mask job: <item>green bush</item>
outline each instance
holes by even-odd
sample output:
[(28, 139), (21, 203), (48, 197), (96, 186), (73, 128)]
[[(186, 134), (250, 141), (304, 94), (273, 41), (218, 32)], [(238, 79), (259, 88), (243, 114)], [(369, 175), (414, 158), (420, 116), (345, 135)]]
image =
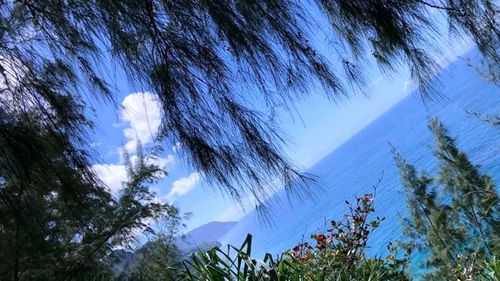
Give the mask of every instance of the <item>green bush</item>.
[(368, 220), (369, 216), (373, 211), (374, 198), (373, 194), (365, 194), (364, 196), (356, 198), (354, 206), (347, 202), (349, 206), (349, 213), (345, 215), (344, 222), (332, 221), (330, 229), (325, 233), (311, 235), (311, 242), (302, 242), (274, 259), (271, 254), (266, 254), (262, 261), (251, 257), (252, 236), (248, 235), (241, 247), (228, 246), (228, 250), (224, 252), (221, 248), (216, 247), (206, 252), (199, 252), (193, 255), (190, 260), (184, 262), (184, 269), (179, 271), (180, 280), (208, 280), (212, 281), (221, 280), (328, 280), (334, 281), (369, 280), (373, 281), (382, 280), (409, 280), (406, 271), (408, 255), (398, 259), (398, 248), (391, 244), (387, 246), (391, 253), (384, 258), (367, 258), (364, 253), (366, 248), (369, 236), (380, 224), (385, 219), (379, 218)]
[[(370, 215), (374, 212), (374, 194), (366, 194), (355, 199), (354, 204), (347, 202), (349, 212), (345, 214), (343, 221), (331, 221), (331, 226), (326, 232), (312, 235), (310, 241), (303, 241), (274, 259), (268, 253), (263, 260), (252, 259), (251, 254), (251, 238), (250, 234), (240, 248), (229, 246), (228, 251), (224, 252), (219, 247), (206, 252), (193, 255), (192, 260), (184, 263), (184, 268), (181, 272), (182, 280), (299, 280), (310, 281), (323, 280), (332, 281), (371, 280), (410, 280), (410, 274), (406, 271), (410, 260), (410, 250), (424, 257), (419, 264), (424, 270), (424, 280), (488, 281), (499, 280), (500, 272), (499, 252), (500, 214), (499, 196), (490, 176), (482, 174), (478, 169), (456, 145), (454, 140), (438, 119), (431, 119), (428, 126), (436, 138), (436, 148), (434, 154), (439, 163), (437, 176), (431, 176), (423, 171), (420, 175), (414, 166), (407, 163), (400, 154), (394, 150), (394, 154), (406, 195), (409, 216), (403, 219), (403, 229), (407, 241), (388, 244), (389, 255), (369, 258), (365, 256), (365, 250), (371, 233), (379, 227), (384, 218), (371, 219)], [(403, 256), (399, 250), (401, 245), (408, 250)]]

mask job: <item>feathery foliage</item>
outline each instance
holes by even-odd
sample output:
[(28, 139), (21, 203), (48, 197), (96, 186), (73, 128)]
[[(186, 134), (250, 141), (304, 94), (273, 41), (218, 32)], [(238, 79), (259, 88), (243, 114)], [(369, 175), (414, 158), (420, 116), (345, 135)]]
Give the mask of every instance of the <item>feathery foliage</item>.
[(394, 150), (394, 155), (397, 165), (400, 170), (401, 178), (407, 198), (407, 205), (410, 217), (404, 219), (404, 227), (411, 244), (421, 251), (426, 258), (423, 266), (428, 270), (427, 277), (433, 280), (470, 280), (480, 272), (480, 268), (476, 261), (488, 261), (500, 255), (500, 202), (498, 193), (490, 176), (484, 175), (470, 161), (465, 154), (457, 148), (455, 143), (439, 120), (431, 119), (428, 126), (435, 136), (436, 144), (435, 156), (439, 164), (439, 170), (436, 176), (431, 176), (425, 173), (418, 175), (415, 167), (409, 164)]
[(135, 251), (135, 263), (131, 269), (131, 273), (128, 279), (122, 279), (125, 280), (132, 280), (151, 281), (162, 280), (166, 281), (171, 280), (176, 280), (175, 272), (171, 268), (180, 268), (182, 264), (181, 262), (184, 257), (180, 250), (177, 248), (176, 241), (181, 236), (180, 229), (183, 225), (183, 221), (187, 217), (171, 217), (164, 219), (162, 230), (157, 232), (153, 239), (144, 244), (142, 247)]
[[(393, 72), (406, 65), (425, 96), (431, 93), (431, 81), (438, 70), (435, 57), (443, 51), (434, 49), (436, 39), (443, 35), (430, 14), (436, 10), (446, 19), (453, 34), (472, 38), (492, 72), (497, 72), (499, 39), (498, 8), (493, 0), (313, 0), (309, 1), (241, 0), (206, 1), (202, 0), (171, 1), (167, 0), (80, 1), (70, 0), (14, 1), (0, 0), (0, 236), (0, 274), (14, 280), (51, 280), (70, 279), (91, 268), (99, 267), (100, 261), (113, 247), (125, 244), (134, 238), (136, 231), (149, 229), (144, 219), (158, 218), (162, 215), (179, 216), (175, 208), (153, 202), (147, 184), (156, 180), (161, 171), (149, 164), (147, 157), (139, 153), (137, 163), (127, 163), (129, 178), (118, 198), (112, 196), (90, 168), (96, 159), (90, 145), (94, 126), (88, 118), (94, 98), (116, 105), (113, 72), (126, 75), (131, 85), (153, 92), (161, 105), (162, 119), (155, 144), (181, 144), (181, 157), (238, 201), (250, 197), (262, 205), (271, 192), (284, 184), (290, 193), (293, 182), (309, 180), (282, 154), (284, 140), (274, 119), (276, 110), (289, 108), (293, 102), (321, 86), (332, 100), (343, 100), (365, 84), (363, 64), (372, 55), (384, 71)], [(327, 34), (334, 54), (332, 58), (325, 56), (315, 38), (319, 30)]]
[[(150, 230), (145, 219), (154, 219), (163, 216), (177, 216), (177, 210), (173, 207), (152, 201), (153, 196), (148, 190), (146, 185), (151, 181), (155, 181), (160, 171), (157, 167), (147, 164), (144, 157), (139, 156), (136, 163), (129, 163), (129, 178), (122, 191), (116, 199), (101, 185), (85, 173), (72, 160), (58, 138), (52, 135), (50, 129), (38, 120), (31, 120), (31, 123), (3, 121), (1, 140), (2, 146), (0, 173), (0, 249), (0, 280), (68, 280), (80, 278), (90, 272), (106, 271), (101, 261), (115, 246), (125, 246), (140, 233)], [(9, 162), (5, 153), (16, 153), (15, 159), (20, 162)], [(24, 142), (22, 138), (25, 134), (31, 137), (31, 142)], [(8, 143), (13, 136), (19, 137), (15, 143)]]
[[(91, 128), (82, 115), (82, 107), (89, 108), (84, 102), (90, 96), (113, 101), (114, 93), (111, 70), (116, 69), (127, 76), (132, 84), (155, 93), (161, 105), (162, 121), (157, 141), (169, 144), (181, 143), (184, 159), (238, 201), (251, 195), (260, 205), (267, 197), (266, 192), (274, 189), (267, 183), (274, 182), (288, 186), (295, 181), (308, 179), (282, 153), (283, 138), (273, 119), (276, 108), (286, 108), (295, 100), (321, 86), (332, 99), (341, 100), (364, 84), (363, 63), (371, 54), (386, 72), (400, 71), (400, 66), (407, 66), (413, 78), (419, 82), (422, 93), (429, 94), (432, 89), (431, 81), (438, 70), (435, 59), (443, 50), (436, 50), (436, 39), (444, 36), (435, 24), (434, 11), (447, 20), (450, 32), (459, 37), (468, 36), (475, 42), (487, 62), (498, 61), (499, 31), (497, 6), (493, 0), (377, 0), (247, 1), (233, 0), (215, 1), (193, 0), (184, 1), (130, 0), (122, 1), (25, 0), (21, 1), (0, 1), (0, 45), (1, 111), (11, 119), (24, 118), (25, 112), (36, 109), (51, 131), (59, 137), (82, 170), (87, 160), (72, 145), (89, 152), (86, 142)], [(318, 31), (328, 34), (329, 50), (335, 50), (333, 57), (325, 57), (315, 39)], [(257, 112), (256, 105), (265, 109)]]
[(487, 123), (488, 123), (494, 126), (500, 126), (500, 113), (498, 114), (483, 114), (476, 112), (467, 112), (467, 114)]
[(390, 245), (391, 254), (384, 258), (369, 258), (365, 256), (364, 251), (367, 246), (367, 241), (371, 232), (379, 226), (380, 218), (370, 221), (368, 217), (374, 210), (374, 194), (367, 194), (356, 199), (356, 205), (349, 205), (349, 214), (344, 221), (333, 221), (328, 233), (312, 235), (313, 243), (303, 241), (292, 249), (275, 258), (271, 254), (266, 254), (263, 260), (252, 258), (252, 236), (248, 235), (240, 248), (229, 245), (226, 252), (217, 246), (206, 252), (199, 252), (193, 255), (190, 260), (184, 262), (184, 268), (178, 272), (178, 280), (200, 281), (223, 280), (234, 281), (238, 280), (273, 281), (287, 280), (308, 281), (364, 281), (368, 280), (377, 281), (387, 280), (402, 281), (409, 280), (406, 273), (407, 257), (401, 259), (397, 257), (398, 253), (397, 247)]

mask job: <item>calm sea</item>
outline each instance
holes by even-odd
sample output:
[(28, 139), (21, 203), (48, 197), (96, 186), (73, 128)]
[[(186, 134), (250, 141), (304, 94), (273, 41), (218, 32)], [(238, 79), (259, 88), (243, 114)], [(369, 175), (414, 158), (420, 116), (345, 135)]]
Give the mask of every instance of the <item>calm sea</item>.
[(318, 176), (320, 189), (315, 200), (292, 200), (291, 204), (285, 199), (275, 203), (272, 215), (274, 223), (272, 227), (262, 224), (255, 212), (249, 213), (219, 242), (240, 245), (248, 232), (254, 236), (253, 256), (260, 259), (266, 252), (278, 254), (312, 233), (324, 230), (331, 219), (342, 219), (347, 209), (344, 201), (371, 191), (373, 186), (383, 174), (383, 178), (377, 190), (376, 207), (376, 215), (388, 218), (371, 237), (369, 253), (383, 254), (388, 241), (396, 239), (401, 235), (399, 214), (405, 214), (404, 197), (397, 170), (391, 154), (389, 143), (393, 144), (409, 162), (415, 164), (418, 169), (433, 173), (436, 169), (436, 161), (432, 154), (433, 146), (433, 137), (427, 127), (428, 117), (439, 117), (448, 128), (460, 148), (468, 154), (474, 163), (480, 165), (481, 170), (492, 175), (500, 187), (500, 127), (494, 127), (466, 114), (466, 110), (490, 114), (500, 112), (500, 88), (486, 82), (471, 68), (460, 59), (448, 66), (440, 76), (442, 93), (446, 95), (445, 99), (425, 105), (417, 94), (410, 95), (392, 108), (345, 143), (334, 150), (311, 168), (309, 172)]

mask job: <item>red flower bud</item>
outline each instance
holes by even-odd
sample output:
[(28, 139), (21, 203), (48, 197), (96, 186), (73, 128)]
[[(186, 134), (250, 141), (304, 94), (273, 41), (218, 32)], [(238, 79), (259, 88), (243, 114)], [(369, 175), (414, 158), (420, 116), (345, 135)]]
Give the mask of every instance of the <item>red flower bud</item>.
[(322, 234), (318, 234), (320, 235), (317, 235), (315, 239), (319, 242), (321, 242), (325, 240), (326, 238), (326, 236)]

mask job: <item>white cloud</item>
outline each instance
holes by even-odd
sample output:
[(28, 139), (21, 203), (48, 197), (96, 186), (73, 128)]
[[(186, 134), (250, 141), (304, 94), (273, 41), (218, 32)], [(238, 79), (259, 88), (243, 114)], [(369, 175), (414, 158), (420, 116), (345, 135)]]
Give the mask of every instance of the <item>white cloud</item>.
[(172, 151), (174, 152), (178, 152), (182, 146), (181, 142), (176, 142), (174, 146), (172, 147)]
[[(169, 154), (165, 158), (159, 157), (150, 157), (146, 158), (145, 163), (151, 165), (155, 165), (162, 169), (168, 170), (175, 163), (175, 159), (173, 155)], [(130, 157), (130, 162), (134, 164), (137, 160), (138, 155), (132, 155), (134, 156)]]
[[(136, 152), (137, 140), (140, 140), (144, 144), (151, 143), (156, 135), (161, 122), (161, 113), (159, 105), (154, 94), (146, 92), (136, 92), (126, 96), (122, 102), (122, 108), (120, 118), (123, 124), (112, 124), (116, 127), (126, 124), (127, 127), (122, 131), (127, 141), (124, 147), (130, 155), (130, 160), (132, 164), (136, 162), (137, 158)], [(92, 167), (96, 174), (111, 191), (115, 196), (123, 188), (123, 184), (127, 179), (126, 167), (122, 164), (95, 164)], [(146, 162), (167, 170), (175, 163), (174, 155), (170, 154), (165, 157), (150, 157), (146, 158)], [(122, 152), (121, 147), (118, 152)]]
[[(127, 174), (125, 166), (120, 164), (96, 164), (91, 167), (96, 174), (101, 180), (110, 190), (112, 194), (117, 195), (119, 191), (123, 188), (123, 183), (127, 181)], [(162, 158), (147, 158), (146, 162), (149, 164), (153, 164), (156, 165), (162, 169), (168, 170), (172, 166), (175, 161), (174, 157), (171, 155), (166, 156), (168, 157)], [(137, 160), (137, 156), (133, 155), (130, 159), (132, 164)]]
[(410, 78), (408, 81), (407, 79), (404, 83), (404, 89), (402, 90), (407, 91), (413, 90), (412, 89), (414, 84), (412, 80)]
[(92, 168), (96, 174), (102, 181), (111, 191), (115, 195), (123, 188), (122, 183), (127, 180), (127, 175), (126, 170), (124, 165), (106, 164), (96, 164), (92, 166)]
[(0, 68), (2, 73), (0, 76), (0, 107), (4, 110), (18, 114), (19, 111), (34, 111), (39, 112), (43, 109), (44, 116), (48, 112), (52, 113), (52, 109), (48, 101), (42, 95), (23, 90), (19, 91), (19, 87), (22, 86), (19, 82), (24, 80), (29, 72), (27, 66), (15, 57), (6, 57), (0, 54)]
[(91, 144), (90, 142), (90, 146), (93, 148), (95, 148), (101, 146), (101, 142), (92, 142)]
[(129, 127), (125, 128), (123, 132), (127, 140), (124, 148), (131, 153), (135, 152), (138, 139), (144, 144), (152, 142), (158, 131), (158, 129), (161, 123), (161, 111), (155, 95), (148, 92), (138, 92), (127, 95), (122, 102), (121, 121), (128, 123)]
[(6, 91), (19, 86), (19, 81), (24, 77), (27, 72), (26, 66), (20, 61), (15, 58), (11, 57), (0, 56), (0, 65), (2, 68), (2, 74), (0, 77), (0, 89), (2, 89), (2, 94), (0, 97), (4, 98), (8, 94), (9, 99), (14, 99), (14, 93), (10, 93), (10, 91)]
[(171, 202), (177, 197), (182, 196), (193, 190), (203, 177), (203, 174), (199, 172), (194, 172), (188, 176), (179, 179), (174, 182), (170, 191), (167, 196), (167, 201)]
[(173, 155), (170, 154), (166, 156), (168, 157), (162, 158), (155, 158), (151, 160), (153, 161), (152, 163), (160, 167), (160, 168), (168, 170), (175, 162), (175, 159)]

